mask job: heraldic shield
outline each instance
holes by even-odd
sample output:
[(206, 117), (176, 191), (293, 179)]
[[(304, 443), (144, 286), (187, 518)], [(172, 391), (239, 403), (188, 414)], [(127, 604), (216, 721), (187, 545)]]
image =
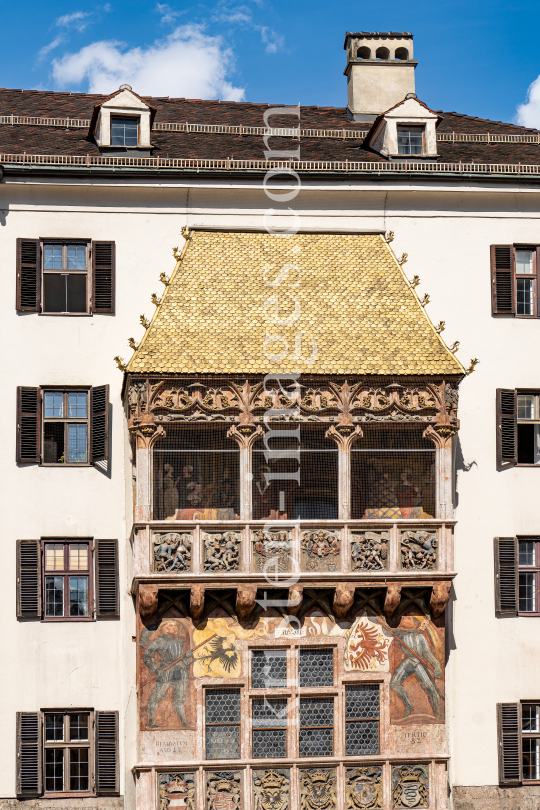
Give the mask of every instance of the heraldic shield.
[(239, 772), (216, 772), (207, 774), (207, 810), (239, 810), (241, 798), (241, 776)]
[(255, 810), (289, 810), (290, 780), (290, 774), (289, 769), (271, 769), (269, 770), (253, 771), (253, 784), (254, 806)]
[(428, 770), (427, 766), (421, 765), (402, 765), (400, 766), (393, 766), (392, 778), (393, 788), (393, 808), (426, 808), (428, 805)]
[(337, 805), (336, 794), (336, 771), (333, 769), (312, 769), (300, 770), (300, 806), (301, 810), (335, 810)]
[(383, 791), (382, 774), (382, 768), (377, 766), (346, 769), (346, 788), (347, 808), (358, 810), (375, 810), (375, 808), (382, 808)]

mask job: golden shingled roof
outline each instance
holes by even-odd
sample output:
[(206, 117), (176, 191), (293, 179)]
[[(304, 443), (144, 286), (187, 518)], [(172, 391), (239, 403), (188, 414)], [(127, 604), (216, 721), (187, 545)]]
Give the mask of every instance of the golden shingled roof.
[(380, 234), (303, 233), (284, 238), (263, 232), (238, 232), (193, 230), (145, 336), (126, 367), (132, 373), (265, 374), (271, 372), (296, 372), (326, 375), (429, 375), (464, 374), (464, 369), (437, 334), (389, 246)]

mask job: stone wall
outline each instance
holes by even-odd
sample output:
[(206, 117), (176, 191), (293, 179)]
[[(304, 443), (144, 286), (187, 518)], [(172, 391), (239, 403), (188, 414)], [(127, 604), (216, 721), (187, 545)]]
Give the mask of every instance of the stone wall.
[(501, 788), (495, 785), (485, 786), (454, 786), (452, 791), (453, 803), (453, 810), (537, 810), (540, 806), (540, 785), (535, 785), (520, 787)]

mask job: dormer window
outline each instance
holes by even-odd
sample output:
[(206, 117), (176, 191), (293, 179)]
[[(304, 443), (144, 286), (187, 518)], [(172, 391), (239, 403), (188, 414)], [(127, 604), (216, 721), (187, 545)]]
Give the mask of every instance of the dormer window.
[(111, 146), (138, 147), (138, 140), (139, 118), (129, 118), (111, 117)]
[(423, 155), (425, 151), (424, 146), (424, 127), (416, 126), (399, 126), (398, 124), (397, 129), (398, 155)]

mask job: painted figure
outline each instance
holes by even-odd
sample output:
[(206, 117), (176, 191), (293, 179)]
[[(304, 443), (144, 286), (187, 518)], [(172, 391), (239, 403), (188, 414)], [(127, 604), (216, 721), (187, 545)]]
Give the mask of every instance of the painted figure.
[(179, 478), (175, 479), (173, 466), (165, 463), (164, 468), (165, 473), (163, 482), (164, 490), (164, 512), (166, 517), (174, 517), (178, 507), (179, 495), (177, 486)]
[(405, 711), (401, 719), (405, 718), (413, 713), (414, 708), (404, 683), (409, 676), (414, 675), (427, 696), (435, 715), (439, 719), (444, 719), (444, 699), (434, 680), (441, 678), (443, 674), (441, 664), (424, 633), (425, 622), (420, 623), (414, 616), (404, 616), (401, 621), (400, 628), (392, 629), (381, 625), (383, 632), (397, 641), (405, 657), (395, 671), (390, 682), (390, 688), (398, 695), (405, 705)]
[(400, 481), (396, 489), (396, 494), (401, 512), (401, 517), (405, 519), (420, 518), (420, 504), (421, 502), (419, 489), (412, 483), (413, 470), (409, 467), (405, 467), (400, 474)]
[(154, 674), (156, 679), (147, 704), (149, 728), (159, 728), (155, 723), (155, 716), (159, 706), (164, 699), (168, 690), (172, 687), (173, 693), (172, 702), (182, 727), (188, 726), (185, 711), (186, 690), (192, 656), (191, 650), (184, 651), (185, 645), (185, 640), (179, 637), (177, 625), (175, 621), (165, 621), (161, 627), (161, 633), (146, 648), (143, 654), (143, 661), (147, 668)]
[(375, 470), (375, 479), (370, 491), (369, 502), (369, 506), (365, 511), (364, 518), (401, 518), (401, 513), (395, 489), (389, 473), (385, 471)]

